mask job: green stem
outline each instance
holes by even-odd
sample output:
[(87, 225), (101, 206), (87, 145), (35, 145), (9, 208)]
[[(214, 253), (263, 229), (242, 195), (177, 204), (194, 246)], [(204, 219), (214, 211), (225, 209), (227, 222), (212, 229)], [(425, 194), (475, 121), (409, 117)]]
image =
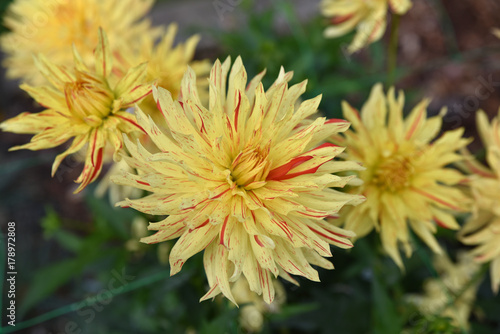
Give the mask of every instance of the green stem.
[(433, 265), (432, 260), (429, 256), (427, 252), (422, 248), (421, 243), (415, 236), (413, 233), (410, 233), (410, 238), (412, 242), (412, 244), (414, 244), (416, 248), (414, 252), (416, 254), (417, 254), (420, 259), (429, 271), (433, 278), (438, 278), (439, 275)]
[(400, 15), (395, 14), (392, 16), (390, 42), (388, 50), (387, 75), (387, 86), (389, 87), (394, 84), (394, 78), (397, 60), (398, 44), (398, 40), (400, 19)]
[(441, 26), (444, 32), (445, 42), (446, 49), (453, 55), (455, 60), (461, 60), (461, 55), (460, 50), (456, 36), (455, 28), (454, 28), (452, 20), (449, 13), (446, 9), (443, 3), (443, 0), (434, 0), (433, 2), (437, 8), (437, 11), (440, 17)]
[[(15, 327), (6, 327), (0, 328), (0, 333), (11, 333), (26, 328), (30, 327), (49, 320), (78, 310), (82, 308), (91, 306), (97, 302), (97, 298), (86, 298), (84, 303), (81, 301), (59, 308), (36, 317), (16, 324)], [(113, 297), (134, 290), (164, 279), (170, 276), (170, 268), (150, 276), (109, 291)], [(183, 281), (191, 275), (190, 271), (180, 274), (178, 279), (174, 281), (178, 283)], [(172, 287), (177, 286), (174, 283)]]

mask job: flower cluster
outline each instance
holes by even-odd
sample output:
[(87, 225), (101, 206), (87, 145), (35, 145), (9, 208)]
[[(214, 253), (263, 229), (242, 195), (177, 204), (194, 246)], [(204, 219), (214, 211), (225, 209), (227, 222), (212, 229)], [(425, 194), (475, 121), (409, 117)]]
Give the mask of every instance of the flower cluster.
[[(152, 0), (99, 1), (37, 0), (16, 0), (9, 7), (4, 23), (11, 31), (1, 38), (0, 45), (6, 54), (7, 77), (19, 79), (26, 82), (20, 86), (47, 110), (40, 113), (24, 113), (2, 123), (1, 128), (6, 131), (36, 135), (29, 144), (11, 148), (38, 150), (58, 146), (73, 138), (73, 143), (55, 159), (52, 172), (53, 176), (64, 157), (85, 150), (85, 168), (76, 182), (81, 184), (77, 193), (98, 177), (104, 164), (123, 146), (122, 134), (143, 133), (131, 111), (137, 102), (156, 119), (159, 114), (152, 97), (148, 97), (153, 81), (177, 95), (182, 76), (188, 65), (192, 66), (200, 78), (200, 86), (205, 88), (209, 67), (207, 61), (191, 62), (199, 36), (193, 36), (187, 42), (172, 46), (176, 32), (176, 24), (170, 25), (166, 32), (161, 28), (152, 28), (148, 19), (143, 18), (153, 4)], [(112, 198), (118, 200), (131, 194), (133, 190), (109, 184), (109, 177), (105, 177), (98, 188), (100, 195), (109, 190)], [(111, 166), (108, 176), (112, 175), (120, 166)], [(155, 41), (161, 37), (161, 41), (155, 46)], [(34, 62), (32, 54), (36, 54)]]
[[(490, 124), (484, 111), (478, 112), (477, 121), (486, 152), (487, 168), (474, 160), (467, 151), (463, 128), (441, 131), (445, 110), (429, 118), (429, 100), (423, 100), (404, 118), (405, 95), (391, 87), (386, 94), (381, 84), (376, 84), (360, 112), (346, 102), (341, 103), (345, 120), (315, 117), (322, 96), (302, 101), (307, 81), (289, 86), (293, 73), (281, 69), (275, 82), (265, 90), (262, 82), (265, 70), (249, 80), (241, 57), (232, 64), (229, 57), (223, 62), (193, 61), (199, 38), (198, 34), (174, 46), (178, 25), (154, 28), (144, 16), (153, 5), (153, 0), (15, 0), (9, 8), (4, 24), (10, 31), (0, 38), (8, 77), (23, 81), (22, 87), (44, 110), (37, 113), (24, 112), (0, 124), (3, 131), (34, 135), (30, 142), (10, 149), (42, 150), (68, 144), (52, 165), (52, 175), (68, 155), (84, 156), (84, 168), (77, 180), (79, 192), (99, 177), (105, 162), (115, 161), (96, 192), (109, 191), (117, 205), (155, 216), (147, 228), (157, 232), (147, 236), (145, 217), (135, 220), (132, 239), (124, 245), (139, 257), (146, 246), (139, 243), (162, 243), (158, 253), (161, 265), (170, 262), (171, 276), (179, 272), (188, 259), (201, 251), (209, 289), (201, 301), (223, 295), (235, 304), (252, 302), (240, 314), (249, 331), (261, 329), (264, 313), (284, 303), (283, 287), (275, 280), (278, 276), (298, 286), (293, 274), (319, 282), (316, 266), (333, 270), (331, 245), (351, 249), (353, 240), (378, 231), (384, 250), (402, 270), (404, 266), (400, 246), (408, 258), (414, 252), (413, 232), (434, 252), (444, 253), (435, 236), (438, 227), (459, 230), (456, 214), (473, 212), (458, 236), (464, 244), (476, 247), (470, 252), (478, 263), (490, 263), (492, 287), (498, 293), (500, 278), (500, 113)], [(401, 16), (413, 6), (411, 0), (322, 0), (321, 11), (332, 23), (324, 32), (325, 37), (336, 37), (357, 30), (348, 50), (351, 54), (383, 37), (388, 11)], [(417, 304), (428, 303), (430, 313), (451, 316), (462, 327), (466, 325), (478, 281), (457, 300), (457, 318), (442, 300), (446, 292), (433, 281), (425, 285), (426, 291), (439, 297), (416, 297)], [(444, 272), (443, 281), (453, 294), (471, 282), (467, 276), (479, 266), (464, 255), (464, 265), (455, 266), (446, 258), (440, 257), (435, 266)], [(397, 19), (392, 37), (397, 43)], [(467, 176), (456, 168), (461, 165)]]

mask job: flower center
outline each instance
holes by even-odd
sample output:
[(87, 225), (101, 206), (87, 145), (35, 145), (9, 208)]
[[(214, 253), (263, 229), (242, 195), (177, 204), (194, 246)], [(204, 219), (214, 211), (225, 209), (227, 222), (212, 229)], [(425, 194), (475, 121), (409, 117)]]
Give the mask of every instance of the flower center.
[(376, 169), (373, 174), (372, 183), (381, 189), (393, 191), (397, 191), (409, 186), (413, 168), (408, 158), (400, 156), (392, 156), (384, 159)]
[(232, 179), (236, 185), (244, 187), (253, 182), (263, 181), (263, 177), (269, 172), (269, 166), (268, 157), (269, 149), (263, 149), (265, 150), (247, 147), (234, 158), (230, 168)]
[(99, 126), (104, 118), (108, 116), (111, 111), (114, 98), (112, 93), (104, 82), (88, 74), (79, 72), (77, 75), (77, 80), (75, 81), (66, 83), (64, 89), (65, 91), (66, 101), (73, 116), (81, 119), (89, 125), (92, 126)]

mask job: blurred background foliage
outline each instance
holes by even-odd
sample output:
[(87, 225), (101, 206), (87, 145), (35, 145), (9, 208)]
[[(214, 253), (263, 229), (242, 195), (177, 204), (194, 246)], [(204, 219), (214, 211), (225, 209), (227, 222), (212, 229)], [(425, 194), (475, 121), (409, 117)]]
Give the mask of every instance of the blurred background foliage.
[[(340, 102), (349, 94), (353, 92), (368, 92), (374, 83), (385, 80), (385, 73), (381, 70), (384, 66), (383, 50), (380, 44), (373, 45), (371, 49), (372, 57), (366, 62), (361, 63), (353, 60), (344, 49), (353, 35), (350, 35), (335, 39), (325, 39), (322, 34), (325, 27), (325, 19), (319, 16), (304, 24), (300, 22), (292, 4), (285, 1), (275, 1), (270, 8), (255, 15), (249, 15), (246, 27), (236, 32), (224, 33), (218, 33), (214, 36), (219, 40), (224, 54), (230, 55), (233, 59), (240, 54), (249, 73), (258, 73), (264, 69), (267, 69), (263, 82), (266, 87), (272, 84), (278, 75), (281, 65), (287, 71), (294, 71), (293, 83), (308, 80), (307, 90), (302, 99), (308, 99), (323, 94), (321, 110), (327, 117), (341, 117)], [(284, 20), (284, 31), (274, 33), (278, 15)], [(242, 4), (244, 12), (252, 12), (252, 3), (247, 1)]]
[[(27, 138), (3, 133), (0, 143), (0, 204), (0, 220), (17, 222), (17, 323), (16, 327), (4, 327), (3, 333), (107, 333), (246, 333), (238, 321), (239, 309), (232, 306), (228, 300), (217, 298), (213, 301), (197, 302), (207, 289), (202, 254), (198, 254), (188, 261), (180, 273), (170, 278), (168, 264), (165, 259), (172, 244), (146, 245), (138, 243), (141, 219), (157, 220), (157, 217), (143, 217), (133, 210), (113, 208), (106, 198), (95, 198), (93, 187), (89, 187), (83, 195), (71, 195), (72, 183), (80, 167), (73, 168), (61, 178), (49, 179), (50, 163), (57, 151), (5, 153), (9, 147)], [(406, 295), (422, 293), (424, 282), (430, 278), (438, 278), (430, 251), (415, 237), (413, 242), (416, 250), (411, 258), (405, 260), (406, 272), (401, 272), (391, 260), (384, 256), (377, 235), (372, 235), (357, 241), (352, 251), (333, 249), (336, 271), (320, 270), (321, 284), (298, 278), (300, 289), (284, 281), (286, 301), (276, 313), (266, 313), (262, 333), (369, 333), (380, 334), (405, 333), (468, 333), (467, 329), (454, 327), (448, 318), (424, 315), (407, 301)], [(264, 83), (266, 87), (274, 81), (281, 66), (295, 72), (293, 83), (308, 79), (308, 88), (303, 97), (307, 99), (323, 93), (321, 112), (330, 117), (341, 117), (340, 103), (344, 98), (359, 106), (374, 83), (385, 80), (385, 42), (377, 43), (359, 55), (348, 57), (341, 51), (353, 35), (337, 39), (324, 39), (322, 33), (326, 25), (325, 19), (318, 16), (303, 23), (291, 2), (274, 0), (265, 10), (255, 11), (253, 1), (245, 1), (236, 9), (247, 14), (247, 24), (229, 31), (213, 28), (206, 31), (218, 44), (208, 53), (220, 58), (242, 56), (250, 78), (267, 67)], [(500, 333), (500, 298), (492, 294), (488, 276), (484, 275), (475, 279), (482, 280), (470, 320), (472, 333), (487, 334)], [(414, 85), (416, 75), (412, 62), (403, 60), (397, 71), (400, 87), (413, 86), (407, 92), (409, 106), (425, 93), (425, 79)], [(454, 232), (439, 229), (438, 238), (452, 257), (463, 247), (456, 241)], [(16, 102), (2, 110), (2, 119), (34, 106), (24, 94), (16, 94)], [(444, 29), (446, 40), (457, 38), (450, 29)], [(277, 17), (285, 21), (282, 29), (276, 29)], [(0, 1), (0, 14), (7, 6), (9, 1)], [(456, 56), (445, 54), (457, 64)], [(2, 315), (2, 326), (6, 325), (6, 318)], [(437, 101), (444, 102), (438, 94)], [(0, 252), (6, 252), (3, 244)]]

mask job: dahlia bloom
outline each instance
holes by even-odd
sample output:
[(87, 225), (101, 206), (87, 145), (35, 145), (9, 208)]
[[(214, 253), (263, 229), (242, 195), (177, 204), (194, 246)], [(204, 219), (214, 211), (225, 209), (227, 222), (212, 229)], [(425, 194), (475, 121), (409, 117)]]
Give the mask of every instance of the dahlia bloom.
[(404, 15), (410, 8), (412, 4), (410, 0), (322, 0), (321, 7), (322, 14), (330, 19), (331, 24), (324, 32), (325, 37), (330, 38), (338, 37), (346, 34), (355, 29), (357, 30), (355, 37), (347, 49), (349, 53), (353, 53), (378, 40), (382, 37), (386, 27), (386, 18), (388, 6), (393, 14)]
[(41, 53), (56, 64), (66, 66), (73, 66), (73, 57), (69, 47), (73, 44), (77, 47), (85, 64), (90, 67), (94, 66), (93, 50), (97, 42), (98, 28), (102, 27), (107, 33), (114, 46), (113, 52), (118, 51), (145, 36), (151, 33), (150, 22), (143, 18), (153, 4), (153, 0), (15, 0), (9, 7), (5, 16), (4, 24), (11, 32), (4, 34), (0, 40), (0, 46), (6, 55), (4, 66), (7, 70), (7, 77), (21, 80), (33, 85), (44, 84), (45, 80), (34, 64), (32, 55)]
[(74, 68), (71, 69), (53, 64), (42, 55), (35, 59), (39, 70), (51, 84), (35, 87), (25, 84), (20, 86), (46, 109), (38, 114), (25, 112), (0, 124), (2, 130), (16, 133), (35, 134), (30, 143), (11, 148), (11, 150), (25, 149), (38, 150), (56, 147), (73, 138), (73, 142), (66, 151), (56, 157), (52, 167), (52, 176), (65, 157), (82, 149), (86, 150), (84, 170), (75, 182), (81, 183), (76, 192), (80, 191), (97, 178), (101, 171), (103, 160), (103, 151), (107, 144), (111, 145), (116, 153), (123, 145), (122, 133), (134, 133), (143, 131), (134, 118), (127, 110), (146, 96), (151, 93), (151, 84), (144, 81), (147, 63), (142, 64), (129, 70), (112, 88), (108, 79), (112, 66), (111, 53), (107, 38), (103, 31), (99, 29), (99, 40), (95, 53), (95, 69), (91, 70), (84, 64), (78, 51), (74, 47)]
[(369, 98), (360, 113), (346, 102), (342, 104), (344, 117), (352, 123), (352, 130), (345, 131), (344, 136), (335, 135), (330, 139), (336, 144), (346, 146), (346, 159), (360, 161), (366, 169), (357, 173), (364, 184), (355, 190), (366, 196), (367, 201), (353, 208), (341, 216), (346, 228), (355, 232), (358, 238), (366, 235), (374, 228), (379, 232), (384, 249), (402, 269), (403, 265), (398, 248), (398, 241), (402, 244), (408, 257), (412, 254), (409, 227), (435, 252), (440, 253), (441, 249), (433, 235), (437, 229), (435, 223), (445, 228), (458, 229), (459, 227), (452, 213), (464, 210), (469, 199), (455, 186), (466, 178), (459, 171), (445, 167), (464, 158), (455, 151), (466, 146), (469, 140), (462, 138), (463, 128), (447, 132), (437, 138), (442, 122), (442, 114), (429, 118), (426, 111), (429, 101), (425, 99), (415, 107), (404, 121), (403, 116), (404, 96), (401, 91), (397, 99), (393, 87), (385, 97), (381, 84), (377, 84), (373, 88)]
[(472, 160), (467, 162), (469, 172), (476, 174), (471, 179), (470, 185), (472, 192), (474, 201), (473, 210), (473, 215), (460, 232), (462, 242), (468, 245), (476, 245), (477, 247), (473, 249), (471, 253), (475, 256), (475, 260), (481, 263), (491, 262), (490, 270), (492, 289), (497, 294), (500, 286), (500, 167), (500, 110), (497, 117), (494, 118), (490, 124), (486, 115), (482, 110), (477, 113), (477, 122), (480, 135), (486, 150), (486, 159), (491, 169), (487, 168)]
[[(173, 45), (177, 30), (177, 25), (173, 23), (167, 27), (166, 31), (162, 31), (160, 41), (156, 44), (156, 36), (153, 34), (144, 34), (133, 46), (135, 52), (121, 53), (120, 64), (126, 69), (130, 67), (144, 62), (148, 62), (147, 73), (146, 80), (157, 80), (158, 86), (168, 90), (172, 95), (174, 99), (177, 99), (180, 89), (180, 84), (183, 76), (189, 65), (193, 69), (198, 79), (197, 84), (199, 89), (200, 97), (204, 103), (207, 98), (208, 85), (207, 81), (210, 70), (210, 64), (208, 60), (196, 61), (192, 61), (196, 47), (200, 39), (199, 35), (195, 35), (187, 39), (185, 43), (178, 43), (174, 48)], [(140, 106), (143, 111), (152, 116), (157, 123), (162, 121), (162, 117), (151, 95), (143, 100)]]
[(362, 202), (362, 196), (346, 194), (330, 188), (343, 186), (353, 178), (337, 176), (333, 172), (363, 168), (354, 162), (331, 161), (344, 149), (322, 141), (333, 134), (347, 129), (350, 124), (343, 120), (319, 118), (312, 120), (306, 118), (316, 112), (321, 96), (302, 103), (298, 109), (293, 106), (305, 89), (306, 81), (288, 88), (288, 83), (293, 74), (282, 71), (274, 84), (266, 92), (261, 82), (263, 71), (247, 84), (247, 74), (239, 57), (233, 65), (228, 78), (230, 59), (221, 64), (217, 59), (210, 73), (209, 106), (205, 107), (199, 100), (194, 71), (189, 67), (182, 81), (179, 101), (174, 101), (167, 90), (153, 87), (153, 95), (170, 131), (166, 134), (138, 108), (136, 112), (138, 121), (159, 149), (160, 153), (151, 153), (139, 143), (124, 139), (130, 155), (123, 158), (128, 164), (142, 173), (136, 175), (124, 172), (122, 176), (112, 178), (114, 182), (139, 188), (153, 193), (142, 199), (122, 201), (116, 205), (132, 208), (153, 215), (169, 215), (165, 220), (150, 224), (149, 229), (159, 232), (141, 240), (149, 244), (179, 238), (170, 252), (171, 275), (178, 273), (187, 259), (204, 249), (204, 265), (210, 289), (201, 300), (211, 298), (221, 293), (236, 304), (229, 285), (244, 275), (251, 290), (262, 296), (265, 302), (271, 303), (275, 295), (271, 275), (283, 277), (292, 282), (296, 282), (289, 274), (300, 275), (319, 282), (318, 274), (311, 264), (330, 269), (334, 266), (323, 257), (331, 256), (329, 243), (345, 249), (353, 246), (349, 240), (354, 234), (327, 223), (324, 218), (335, 215), (342, 206)]

